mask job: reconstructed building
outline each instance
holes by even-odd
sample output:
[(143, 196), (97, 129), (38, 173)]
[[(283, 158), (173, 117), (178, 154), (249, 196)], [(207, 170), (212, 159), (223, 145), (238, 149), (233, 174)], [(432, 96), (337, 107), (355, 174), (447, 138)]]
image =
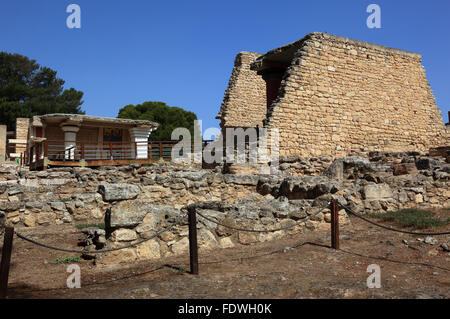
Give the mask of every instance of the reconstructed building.
[[(30, 119), (17, 118), (16, 123), (16, 138), (13, 142), (21, 144), (16, 144), (16, 153), (22, 155), (24, 164), (29, 164), (31, 169), (43, 169), (56, 166), (90, 166), (117, 165), (133, 163), (144, 163), (153, 159), (157, 160), (164, 155), (161, 149), (165, 146), (161, 143), (148, 141), (149, 134), (157, 128), (159, 124), (152, 121), (111, 118), (73, 114), (57, 114), (38, 115)], [(155, 146), (157, 153), (156, 159), (153, 154)]]
[(269, 129), (279, 128), (279, 150), (281, 156), (312, 156), (323, 155), (344, 156), (353, 151), (361, 152), (376, 151), (411, 151), (428, 152), (430, 148), (450, 145), (450, 135), (445, 128), (442, 117), (427, 79), (420, 54), (404, 51), (324, 33), (312, 33), (297, 41), (263, 54), (242, 51), (237, 56), (220, 111), (216, 118), (220, 119), (222, 129), (229, 127), (250, 127), (263, 126)]

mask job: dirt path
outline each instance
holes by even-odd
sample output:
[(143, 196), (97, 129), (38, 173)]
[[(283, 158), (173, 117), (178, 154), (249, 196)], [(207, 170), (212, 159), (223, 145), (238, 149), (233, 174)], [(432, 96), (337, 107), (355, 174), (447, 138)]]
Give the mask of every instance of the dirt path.
[[(230, 249), (219, 249), (213, 253), (200, 253), (200, 276), (189, 275), (189, 255), (169, 258), (155, 262), (142, 262), (110, 269), (94, 266), (92, 261), (80, 261), (82, 287), (78, 289), (68, 289), (65, 284), (68, 276), (67, 265), (55, 263), (55, 259), (71, 255), (35, 246), (15, 237), (10, 276), (9, 298), (246, 298), (450, 298), (450, 254), (438, 248), (439, 244), (431, 245), (419, 242), (416, 237), (376, 228), (352, 216), (350, 225), (341, 228), (341, 250), (337, 251), (329, 248), (330, 238), (329, 230), (309, 231), (271, 242)], [(68, 226), (55, 226), (25, 231), (41, 241), (61, 247), (74, 247), (82, 236), (78, 229)], [(367, 289), (366, 279), (371, 274), (366, 271), (369, 264), (378, 264), (381, 269), (381, 288)], [(450, 240), (449, 236), (434, 237), (441, 243)], [(435, 232), (444, 229), (431, 229)]]

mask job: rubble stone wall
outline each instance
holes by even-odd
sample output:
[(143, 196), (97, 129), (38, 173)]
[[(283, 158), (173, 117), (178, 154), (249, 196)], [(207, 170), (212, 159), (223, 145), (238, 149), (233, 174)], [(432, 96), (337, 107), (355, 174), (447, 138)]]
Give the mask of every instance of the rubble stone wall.
[[(198, 217), (200, 249), (223, 248), (269, 240), (290, 234), (324, 228), (330, 220), (329, 202), (334, 199), (360, 213), (393, 211), (404, 208), (450, 207), (450, 165), (445, 157), (429, 157), (414, 153), (396, 153), (372, 152), (369, 158), (349, 157), (334, 159), (326, 157), (308, 158), (289, 158), (284, 160), (285, 168), (279, 175), (249, 175), (223, 174), (220, 167), (210, 170), (170, 163), (156, 163), (149, 166), (132, 165), (119, 167), (85, 168), (55, 168), (40, 172), (19, 170), (15, 165), (0, 165), (0, 222), (12, 224), (18, 229), (65, 223), (77, 224), (92, 223), (104, 223), (107, 230), (106, 246), (110, 248), (117, 247), (146, 238), (162, 228), (181, 221), (179, 226), (139, 246), (106, 254), (99, 262), (114, 263), (124, 260), (149, 259), (187, 252), (188, 236), (186, 218), (179, 220), (186, 212), (186, 205), (197, 205), (202, 214), (227, 225), (251, 229), (272, 229), (287, 226), (315, 213), (314, 218), (292, 229), (268, 233), (249, 233), (231, 230)], [(341, 210), (342, 224), (348, 221), (345, 212)]]
[(221, 119), (221, 127), (256, 127), (256, 125), (262, 126), (262, 122), (266, 115), (266, 87), (265, 82), (261, 76), (257, 75), (256, 71), (250, 70), (250, 64), (262, 54), (250, 52), (241, 52), (236, 56), (233, 70), (224, 97), (220, 111), (216, 118)]
[(430, 148), (448, 144), (441, 113), (437, 107), (421, 61), (421, 55), (321, 33), (314, 33), (305, 39), (302, 46), (296, 54), (282, 84), (278, 99), (268, 110), (268, 127), (280, 128), (280, 154), (288, 156), (296, 155), (307, 156), (327, 155), (344, 156), (353, 150), (362, 151), (386, 151), (390, 152), (409, 151), (427, 152)]
[[(360, 152), (380, 151), (393, 152), (417, 151), (428, 152), (430, 148), (450, 145), (450, 133), (444, 127), (442, 114), (436, 105), (435, 99), (421, 62), (421, 55), (414, 53), (323, 33), (312, 33), (297, 42), (299, 47), (285, 73), (276, 99), (267, 110), (266, 103), (265, 81), (250, 66), (261, 54), (242, 52), (237, 56), (234, 69), (218, 117), (221, 121), (222, 128), (229, 126), (254, 127), (262, 122), (269, 129), (278, 128), (280, 133), (279, 152), (281, 156), (299, 156), (308, 157), (324, 155), (343, 157), (355, 151)], [(283, 52), (282, 48), (273, 51)]]

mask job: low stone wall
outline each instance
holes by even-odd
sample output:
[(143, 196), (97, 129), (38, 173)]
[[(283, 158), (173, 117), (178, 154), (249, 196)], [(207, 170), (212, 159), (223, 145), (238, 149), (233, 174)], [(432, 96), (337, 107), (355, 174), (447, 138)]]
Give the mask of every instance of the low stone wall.
[[(284, 162), (280, 165), (289, 164), (288, 169), (281, 169), (281, 175), (250, 175), (222, 174), (219, 167), (215, 170), (205, 170), (198, 167), (177, 165), (170, 163), (159, 163), (146, 167), (135, 165), (120, 167), (104, 167), (99, 169), (79, 168), (56, 168), (40, 172), (18, 171), (16, 165), (0, 165), (0, 216), (12, 224), (29, 226), (90, 221), (94, 220), (103, 221), (106, 210), (120, 200), (139, 200), (148, 204), (169, 206), (178, 209), (189, 204), (206, 201), (221, 201), (230, 205), (240, 199), (254, 198), (261, 199), (268, 194), (276, 198), (284, 196), (290, 199), (313, 199), (327, 193), (338, 195), (359, 212), (395, 209), (414, 206), (425, 207), (450, 207), (449, 188), (450, 164), (446, 163), (444, 157), (424, 157), (417, 153), (371, 153), (369, 158), (351, 157), (336, 160), (332, 163), (319, 158), (303, 159)], [(308, 164), (317, 176), (295, 176), (304, 173), (289, 169), (296, 166), (307, 165), (303, 163), (321, 163), (315, 168)]]
[[(215, 223), (197, 215), (198, 243), (200, 251), (234, 247), (238, 245), (248, 245), (280, 238), (289, 234), (301, 233), (305, 231), (311, 231), (323, 227), (328, 228), (331, 218), (329, 206), (325, 201), (305, 200), (288, 200), (285, 196), (276, 199), (269, 195), (262, 199), (242, 199), (232, 204), (225, 204), (219, 201), (211, 202), (204, 202), (192, 205), (202, 215), (223, 225)], [(176, 255), (189, 253), (188, 226), (186, 212), (186, 207), (181, 210), (161, 205), (150, 205), (140, 201), (123, 201), (112, 207), (108, 211), (106, 223), (107, 248), (114, 248), (138, 242), (154, 236), (156, 232), (175, 224), (173, 228), (156, 237), (134, 247), (103, 254), (97, 257), (96, 263), (106, 265), (119, 263), (125, 261), (156, 259)], [(225, 226), (253, 230), (278, 230), (267, 232), (248, 232), (231, 229)], [(340, 210), (340, 224), (347, 224), (348, 220), (345, 210)], [(104, 248), (94, 241), (89, 243), (88, 249)], [(305, 222), (299, 223), (306, 218)]]
[(258, 180), (258, 176), (236, 176), (190, 166), (181, 166), (169, 163), (159, 163), (146, 167), (135, 165), (120, 167), (103, 167), (99, 169), (81, 168), (56, 168), (41, 172), (29, 171), (18, 171), (16, 166), (0, 166), (0, 212), (10, 223), (29, 226), (78, 222), (97, 220), (102, 221), (106, 210), (119, 200), (136, 199), (154, 204), (164, 204), (176, 208), (192, 203), (208, 200), (219, 200), (230, 204), (237, 199), (247, 197), (254, 192)]
[[(311, 220), (290, 230), (262, 234), (231, 231), (199, 217), (199, 240), (201, 249), (219, 248), (270, 240), (287, 234), (325, 227), (330, 218), (328, 206), (332, 198), (360, 213), (381, 212), (413, 207), (450, 207), (450, 166), (445, 157), (426, 157), (417, 153), (376, 153), (370, 153), (369, 158), (355, 157), (340, 158), (333, 161), (322, 158), (299, 159), (283, 162), (290, 164), (289, 168), (307, 163), (317, 163), (312, 174), (300, 176), (305, 172), (285, 169), (278, 175), (253, 175), (223, 174), (220, 167), (209, 171), (195, 166), (186, 166), (169, 163), (158, 163), (144, 167), (137, 165), (118, 167), (103, 167), (98, 169), (80, 168), (58, 168), (40, 172), (18, 171), (15, 165), (0, 165), (0, 222), (22, 227), (32, 227), (51, 224), (105, 222), (106, 234), (93, 230), (84, 230), (90, 238), (87, 243), (98, 249), (104, 247), (113, 248), (147, 238), (157, 231), (178, 221), (189, 204), (199, 205), (199, 211), (222, 223), (250, 229), (270, 229), (283, 227), (318, 212)], [(172, 230), (136, 247), (107, 254), (98, 262), (113, 263), (119, 260), (152, 259), (186, 252), (187, 242), (187, 223), (186, 218)], [(95, 234), (100, 234), (101, 242), (94, 242)], [(347, 215), (341, 212), (344, 223)]]

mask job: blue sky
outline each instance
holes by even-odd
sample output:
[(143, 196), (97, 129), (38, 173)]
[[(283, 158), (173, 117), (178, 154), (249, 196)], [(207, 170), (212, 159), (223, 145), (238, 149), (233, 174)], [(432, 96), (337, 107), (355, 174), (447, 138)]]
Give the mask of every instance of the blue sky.
[[(450, 18), (450, 0), (420, 1), (411, 0), (382, 1), (378, 0), (314, 1), (244, 1), (227, 0), (223, 1), (172, 1), (144, 0), (140, 1), (66, 0), (0, 0), (0, 50), (22, 54), (34, 59), (39, 63), (58, 71), (58, 76), (66, 81), (66, 88), (73, 87), (84, 92), (82, 108), (90, 115), (116, 117), (120, 108), (128, 104), (137, 104), (146, 101), (163, 101), (172, 106), (178, 106), (195, 112), (203, 122), (203, 129), (218, 125), (217, 116), (232, 69), (235, 56), (239, 51), (264, 52), (299, 39), (313, 31), (325, 32), (423, 54), (422, 62), (445, 122), (450, 108)], [(81, 29), (69, 29), (66, 25), (66, 7), (73, 2), (81, 7)], [(381, 29), (368, 29), (366, 7), (373, 2), (381, 7)]]

